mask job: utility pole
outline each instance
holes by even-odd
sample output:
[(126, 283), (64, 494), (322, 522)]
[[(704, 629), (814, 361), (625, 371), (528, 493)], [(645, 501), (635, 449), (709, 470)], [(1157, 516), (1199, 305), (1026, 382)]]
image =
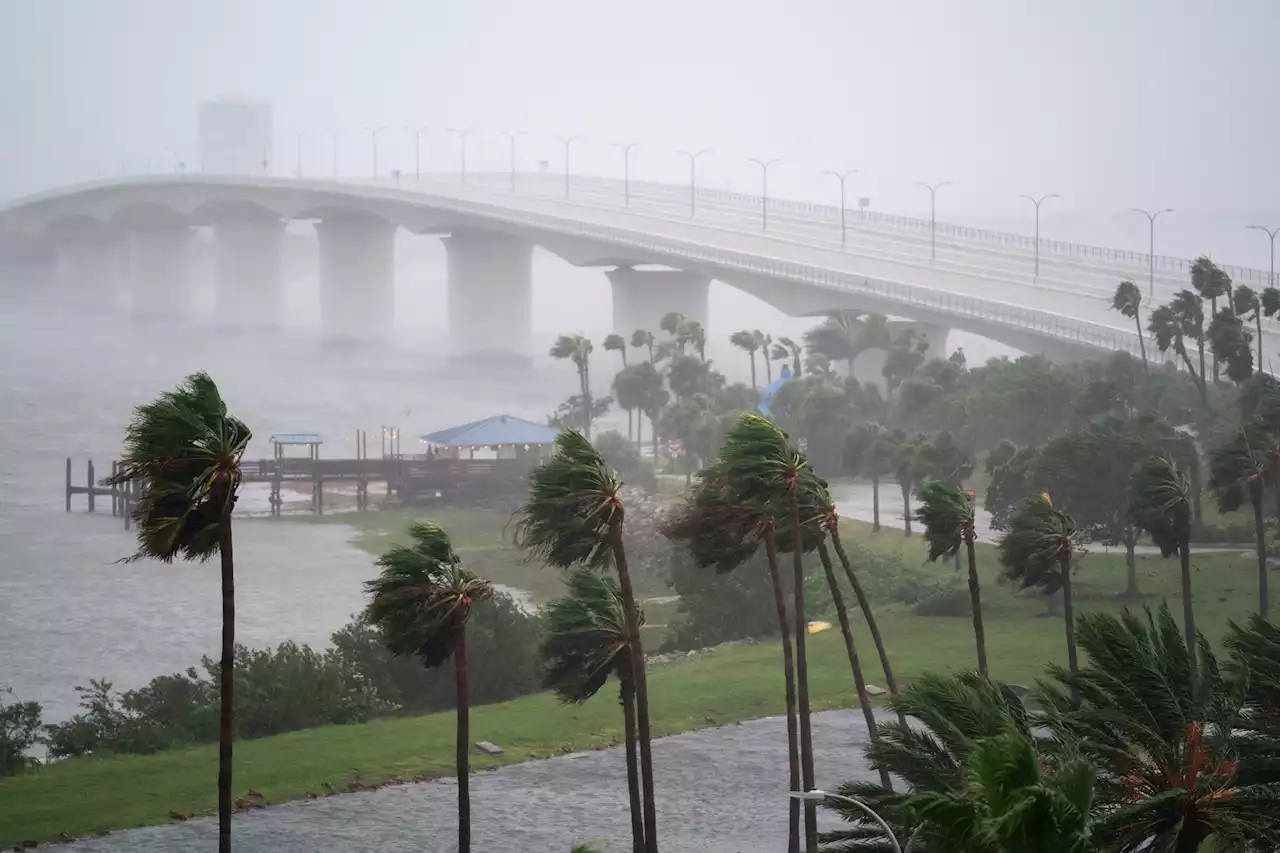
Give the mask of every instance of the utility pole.
[(843, 250), (846, 245), (846, 181), (848, 177), (854, 174), (860, 174), (859, 170), (855, 169), (851, 169), (842, 173), (831, 170), (827, 170), (822, 174), (834, 176), (838, 181), (840, 188), (840, 212), (841, 246)]
[(624, 161), (624, 206), (629, 207), (630, 198), (629, 185), (629, 158), (631, 149), (641, 144), (637, 142), (631, 142), (629, 143), (612, 143), (613, 147), (617, 148), (622, 152)]
[(712, 152), (708, 149), (704, 149), (694, 152), (683, 150), (679, 152), (689, 159), (690, 171), (690, 218), (693, 219), (696, 212), (696, 162), (699, 157)]
[(1033, 281), (1038, 279), (1040, 268), (1040, 211), (1042, 203), (1047, 200), (1061, 197), (1056, 194), (1049, 194), (1042, 196), (1038, 199), (1030, 195), (1024, 194), (1021, 197), (1028, 200), (1034, 205), (1035, 211), (1035, 264)]
[(573, 142), (582, 140), (582, 137), (578, 136), (567, 137), (555, 136), (554, 138), (561, 142), (564, 147), (564, 195), (567, 199), (570, 194), (570, 149)]
[(1149, 292), (1148, 296), (1149, 300), (1154, 300), (1154, 228), (1156, 220), (1161, 214), (1174, 212), (1172, 208), (1167, 208), (1156, 211), (1153, 213), (1141, 208), (1132, 208), (1132, 211), (1141, 213), (1149, 219)]
[(513, 192), (516, 187), (517, 162), (516, 155), (516, 142), (518, 138), (528, 134), (523, 131), (516, 132), (502, 131), (503, 135), (507, 136), (510, 142), (510, 188)]
[(413, 133), (414, 137), (415, 180), (420, 182), (421, 178), (421, 137), (424, 132), (429, 132), (429, 127), (425, 126), (412, 126), (405, 129)]
[(930, 184), (925, 182), (916, 182), (920, 185), (926, 188), (930, 193), (931, 215), (930, 222), (931, 226), (930, 230), (931, 244), (931, 264), (936, 258), (936, 194), (937, 190), (944, 186), (952, 184), (950, 181), (942, 181), (934, 184)]
[(768, 182), (767, 177), (769, 167), (782, 161), (776, 158), (768, 161), (763, 161), (756, 158), (749, 158), (749, 161), (754, 163), (761, 167), (762, 181), (762, 232), (767, 231)]

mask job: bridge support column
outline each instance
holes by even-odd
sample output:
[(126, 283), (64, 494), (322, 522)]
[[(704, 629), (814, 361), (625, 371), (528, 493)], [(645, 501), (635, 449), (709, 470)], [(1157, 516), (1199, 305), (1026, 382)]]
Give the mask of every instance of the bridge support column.
[(60, 302), (70, 310), (91, 312), (112, 311), (116, 308), (120, 290), (123, 246), (121, 242), (107, 238), (68, 241), (58, 247), (56, 268), (57, 290)]
[(394, 240), (397, 226), (383, 219), (370, 216), (354, 215), (332, 217), (317, 223), (322, 325), (324, 336), (337, 339), (355, 339), (385, 337), (391, 333), (394, 319), (394, 293), (395, 287)]
[(492, 232), (456, 231), (443, 240), (448, 256), (448, 313), (451, 344), (455, 356), (482, 354), (530, 356), (532, 323), (532, 243), (519, 237)]
[(606, 273), (612, 287), (613, 305), (613, 330), (628, 339), (634, 330), (643, 329), (656, 333), (661, 319), (665, 314), (674, 311), (707, 327), (708, 320), (708, 299), (710, 276), (701, 273), (677, 270), (639, 270), (624, 265)]
[(283, 324), (282, 237), (284, 225), (279, 219), (264, 219), (219, 220), (213, 227), (214, 238), (216, 289), (215, 305), (218, 322), (227, 325), (264, 329), (279, 329)]
[(127, 259), (130, 278), (130, 310), (136, 316), (177, 317), (189, 315), (191, 308), (191, 268), (190, 259), (193, 231), (188, 225), (158, 224), (131, 226), (127, 238)]

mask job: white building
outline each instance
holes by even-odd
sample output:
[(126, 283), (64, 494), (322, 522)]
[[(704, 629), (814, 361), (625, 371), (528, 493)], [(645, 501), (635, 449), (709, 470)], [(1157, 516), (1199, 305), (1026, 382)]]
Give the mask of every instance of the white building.
[(272, 108), (269, 103), (257, 102), (238, 96), (228, 96), (215, 101), (202, 103), (198, 110), (198, 134), (201, 170), (206, 173), (219, 174), (259, 174), (270, 171), (273, 157), (273, 127)]

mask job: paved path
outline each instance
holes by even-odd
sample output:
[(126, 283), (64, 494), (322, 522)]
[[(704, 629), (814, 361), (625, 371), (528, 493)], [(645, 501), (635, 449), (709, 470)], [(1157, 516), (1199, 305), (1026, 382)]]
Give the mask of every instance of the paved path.
[[(660, 739), (654, 745), (662, 851), (666, 853), (778, 853), (786, 848), (787, 780), (785, 718), (776, 717)], [(518, 849), (524, 853), (567, 853), (573, 843), (596, 838), (608, 853), (629, 853), (630, 841), (623, 751), (616, 748), (515, 765), (472, 777), (473, 849), (480, 852)], [(234, 818), (234, 848), (239, 853), (446, 853), (455, 850), (455, 781), (444, 780), (280, 805)], [(57, 848), (72, 853), (193, 853), (216, 850), (216, 822), (203, 819), (178, 824), (118, 832)], [(832, 711), (813, 715), (818, 785), (828, 787), (851, 778), (869, 778), (861, 758), (867, 732), (857, 711)], [(824, 816), (824, 827), (832, 826), (832, 817)]]

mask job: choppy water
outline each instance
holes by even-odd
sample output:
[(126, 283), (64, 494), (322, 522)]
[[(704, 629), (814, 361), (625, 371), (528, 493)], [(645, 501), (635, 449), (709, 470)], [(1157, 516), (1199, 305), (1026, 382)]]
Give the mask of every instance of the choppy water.
[[(561, 389), (561, 370), (500, 381), (451, 372), (420, 351), (333, 352), (307, 339), (230, 336), (194, 322), (177, 328), (135, 326), (121, 320), (54, 313), (38, 304), (0, 301), (0, 685), (11, 686), (19, 698), (44, 703), (46, 720), (63, 719), (75, 710), (74, 686), (102, 676), (128, 688), (197, 663), (203, 654), (217, 654), (220, 619), (217, 565), (113, 562), (133, 552), (133, 539), (100, 503), (97, 515), (87, 515), (83, 496), (70, 515), (63, 511), (64, 458), (75, 457), (74, 481), (84, 482), (84, 462), (92, 455), (101, 475), (119, 451), (122, 431), (132, 408), (199, 368), (215, 375), (231, 407), (255, 429), (254, 454), (269, 455), (268, 435), (283, 431), (316, 431), (326, 437), (325, 456), (352, 456), (355, 428), (366, 428), (375, 455), (380, 424), (399, 425), (407, 436), (501, 412), (540, 418)], [(255, 647), (293, 640), (321, 644), (361, 606), (359, 584), (371, 574), (369, 558), (349, 543), (344, 527), (251, 520), (237, 527), (238, 640)]]
[[(785, 719), (778, 717), (656, 740), (653, 747), (661, 848), (669, 853), (775, 853), (786, 848), (787, 780)], [(473, 850), (565, 853), (573, 843), (596, 838), (611, 853), (630, 849), (630, 825), (626, 794), (624, 753), (617, 748), (522, 764), (472, 776)], [(237, 853), (443, 853), (456, 850), (456, 783), (448, 780), (280, 805), (234, 818), (233, 839)], [(867, 733), (859, 712), (833, 711), (813, 715), (817, 784), (828, 789), (850, 779), (873, 780), (862, 759)], [(210, 849), (216, 844), (216, 822), (203, 819), (184, 823), (126, 831), (75, 843), (64, 848), (73, 853), (157, 853)], [(835, 828), (829, 815), (820, 815), (820, 828)]]

